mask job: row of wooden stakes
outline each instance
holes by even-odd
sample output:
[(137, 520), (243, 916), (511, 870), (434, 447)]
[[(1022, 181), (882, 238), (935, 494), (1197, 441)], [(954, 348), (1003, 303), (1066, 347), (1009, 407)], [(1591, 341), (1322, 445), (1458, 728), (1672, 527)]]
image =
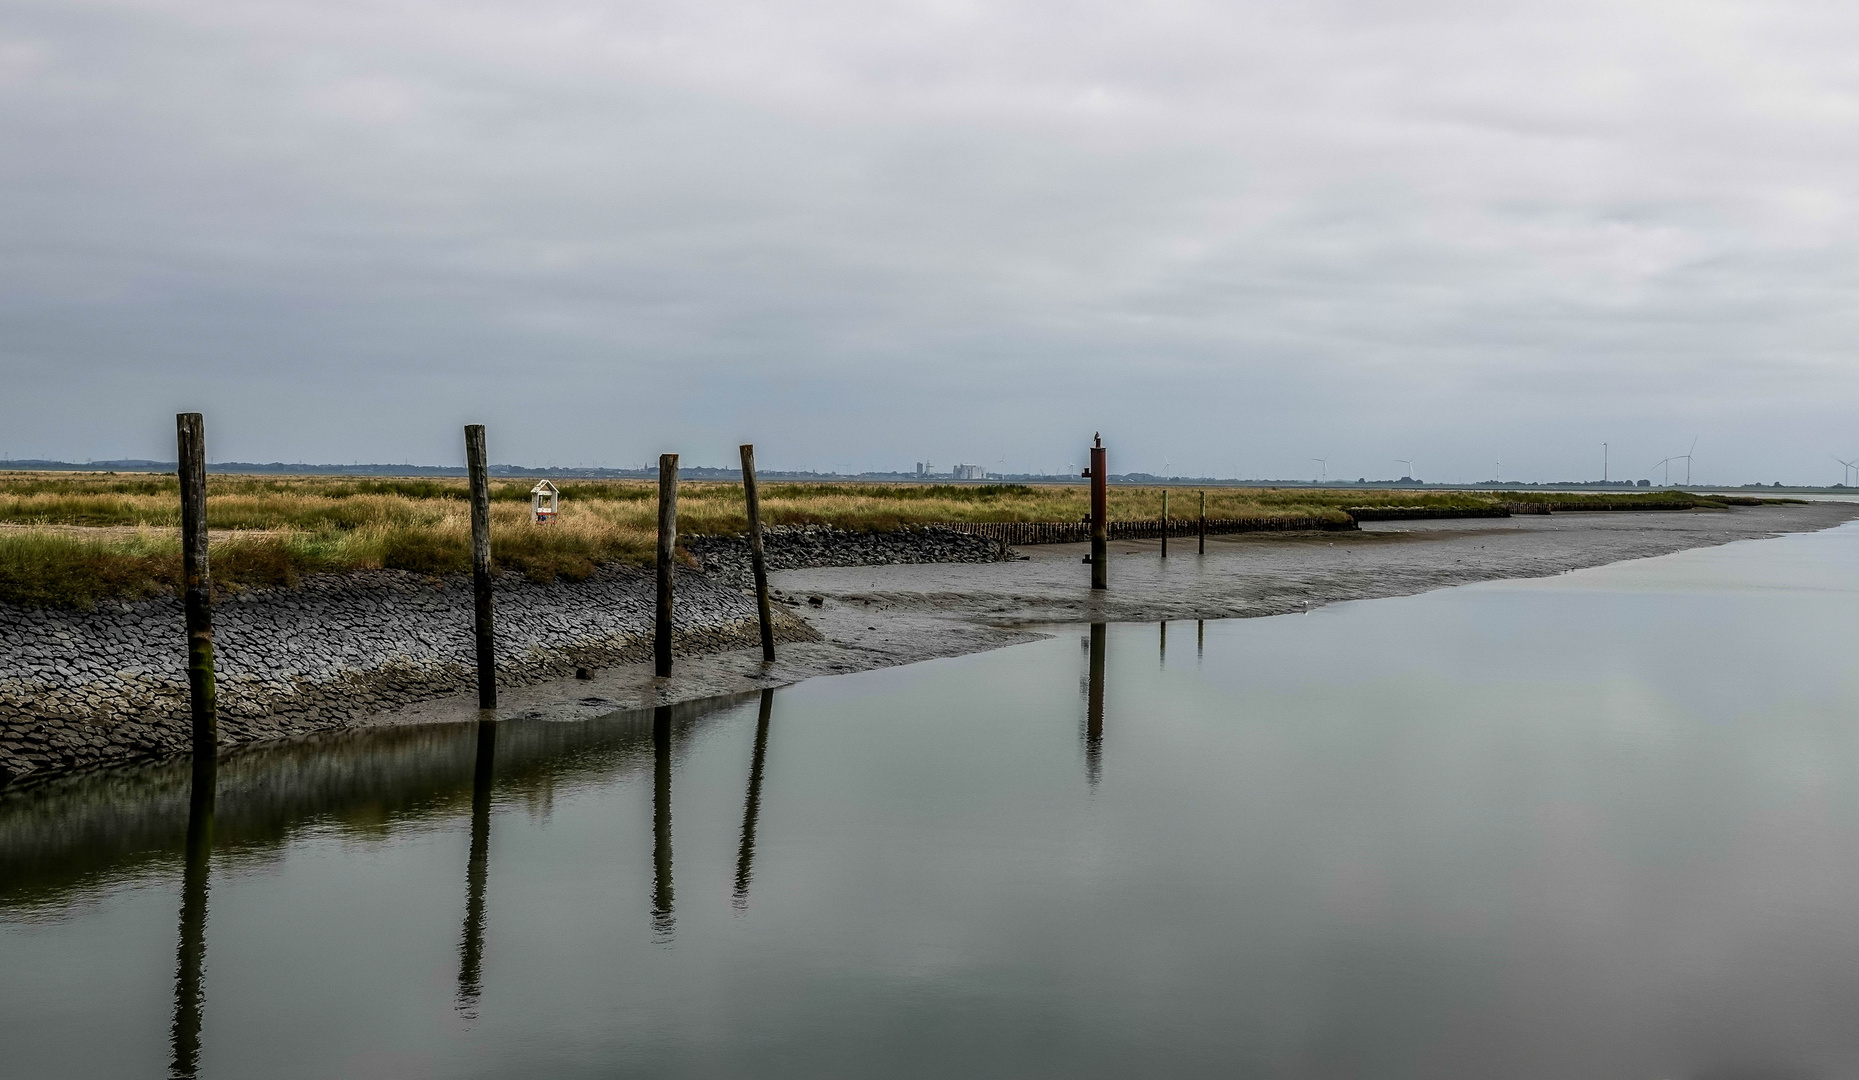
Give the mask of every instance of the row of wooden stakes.
[[(180, 486), (185, 617), (189, 652), (188, 662), (193, 750), (196, 757), (213, 757), (217, 748), (217, 720), (209, 566), (204, 420), (201, 413), (177, 414), (178, 477)], [(485, 426), (466, 425), (464, 433), (469, 480), (477, 683), (480, 709), (495, 709), (497, 701), (490, 525), (490, 499)], [(655, 674), (669, 677), (672, 667), (673, 564), (677, 533), (678, 454), (663, 454), (660, 459), (656, 571), (657, 587), (654, 644)], [(774, 661), (774, 635), (752, 444), (743, 444), (740, 449), (763, 662)]]

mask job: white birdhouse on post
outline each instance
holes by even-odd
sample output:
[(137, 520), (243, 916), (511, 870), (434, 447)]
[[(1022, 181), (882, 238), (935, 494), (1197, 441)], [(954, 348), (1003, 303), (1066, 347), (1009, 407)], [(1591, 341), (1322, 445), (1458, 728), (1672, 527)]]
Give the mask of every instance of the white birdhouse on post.
[(554, 520), (558, 514), (559, 494), (558, 487), (548, 480), (544, 479), (539, 481), (531, 490), (532, 502), (532, 523), (544, 523)]

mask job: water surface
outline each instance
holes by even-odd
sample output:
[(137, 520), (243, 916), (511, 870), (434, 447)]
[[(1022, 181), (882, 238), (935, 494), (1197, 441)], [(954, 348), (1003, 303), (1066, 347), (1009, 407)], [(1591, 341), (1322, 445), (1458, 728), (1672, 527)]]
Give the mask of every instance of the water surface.
[(764, 695), (575, 723), (520, 721), (341, 734), (237, 753), (199, 777), (185, 763), (125, 770), (0, 798), (0, 1027), (7, 1076), (695, 1076), (1830, 1077), (1859, 1075), (1859, 686), (1849, 656), (1859, 633), (1859, 527), (1585, 570), (1546, 581), (1493, 583), (1268, 619), (1072, 628), (1053, 639), (975, 656), (808, 682)]

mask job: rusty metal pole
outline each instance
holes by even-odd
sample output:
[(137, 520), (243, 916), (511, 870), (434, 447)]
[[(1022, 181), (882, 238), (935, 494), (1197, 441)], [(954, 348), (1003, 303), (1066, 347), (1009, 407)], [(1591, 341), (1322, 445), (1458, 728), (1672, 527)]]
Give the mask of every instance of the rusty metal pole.
[(1107, 475), (1107, 454), (1099, 436), (1094, 437), (1094, 443), (1089, 452), (1090, 465), (1087, 474), (1091, 480), (1091, 533), (1092, 589), (1107, 590)]
[(212, 622), (203, 414), (185, 413), (177, 415), (178, 476), (180, 485), (184, 591), (184, 613), (188, 644), (188, 664), (192, 725), (192, 749), (196, 756), (211, 757), (216, 754), (217, 715)]
[(657, 612), (655, 642), (655, 670), (658, 677), (670, 676), (672, 670), (673, 596), (673, 565), (677, 531), (678, 454), (663, 454), (660, 459), (657, 551), (656, 556), (657, 586)]
[(760, 626), (760, 635), (764, 662), (773, 662), (775, 657), (772, 616), (759, 505), (759, 499), (754, 462), (754, 449), (752, 444), (741, 444), (740, 449), (742, 473), (747, 511), (750, 550)]
[(485, 426), (468, 424), (464, 429), (469, 480), (474, 606), (474, 625), (478, 694), (481, 709), (496, 709), (497, 701), (493, 615), (491, 525)]
[(1198, 554), (1204, 556), (1207, 533), (1206, 502), (1206, 492), (1202, 489), (1199, 493), (1200, 506), (1199, 511), (1198, 534)]

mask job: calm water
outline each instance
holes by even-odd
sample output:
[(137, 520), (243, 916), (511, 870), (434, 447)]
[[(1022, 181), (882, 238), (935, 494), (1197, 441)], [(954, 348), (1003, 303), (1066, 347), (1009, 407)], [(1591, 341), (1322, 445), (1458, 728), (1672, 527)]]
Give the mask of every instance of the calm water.
[(0, 801), (0, 1050), (8, 1077), (387, 1077), (556, 1076), (1095, 1076), (1780, 1078), (1859, 1076), (1859, 529), (1847, 528), (1582, 572), (1545, 582), (1492, 584), (1259, 620), (1072, 628), (1055, 639), (978, 656), (811, 682), (758, 697), (575, 724), (526, 722), (347, 735), (235, 755), (197, 785), (185, 765), (129, 771)]

